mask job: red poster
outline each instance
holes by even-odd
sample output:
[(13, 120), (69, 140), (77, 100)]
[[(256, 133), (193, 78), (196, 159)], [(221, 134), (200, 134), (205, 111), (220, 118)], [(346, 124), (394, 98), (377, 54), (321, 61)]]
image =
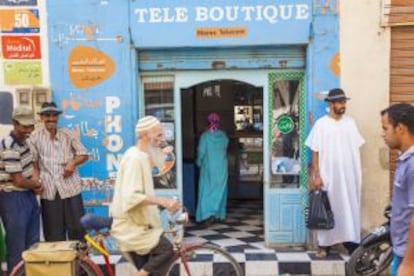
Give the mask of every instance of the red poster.
[(40, 59), (41, 57), (40, 40), (40, 36), (6, 36), (1, 37), (2, 45), (3, 59)]

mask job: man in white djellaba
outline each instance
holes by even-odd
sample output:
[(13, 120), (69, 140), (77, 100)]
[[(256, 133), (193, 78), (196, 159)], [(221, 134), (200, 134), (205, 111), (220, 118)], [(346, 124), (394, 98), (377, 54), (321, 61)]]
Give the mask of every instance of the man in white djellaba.
[(335, 227), (330, 230), (316, 230), (318, 249), (316, 253), (317, 257), (322, 258), (326, 257), (332, 245), (343, 244), (350, 254), (357, 248), (360, 241), (360, 209), (361, 187), (362, 178), (361, 173), (360, 147), (366, 142), (359, 132), (355, 122), (351, 117), (345, 115), (347, 101), (349, 100), (341, 88), (330, 89), (328, 96), (324, 99), (329, 105), (329, 114), (318, 119), (311, 130), (307, 138), (305, 144), (312, 150), (312, 163), (311, 174), (309, 184), (311, 190), (320, 189), (326, 190), (329, 198), (335, 221)]

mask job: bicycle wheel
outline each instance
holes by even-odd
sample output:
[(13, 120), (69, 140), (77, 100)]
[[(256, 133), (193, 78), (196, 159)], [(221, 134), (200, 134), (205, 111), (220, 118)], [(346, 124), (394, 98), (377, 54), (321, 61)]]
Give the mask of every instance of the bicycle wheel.
[[(88, 258), (84, 258), (84, 259), (76, 261), (76, 265), (75, 267), (77, 276), (103, 276), (103, 274), (100, 268), (93, 262)], [(11, 274), (11, 276), (24, 276), (25, 274), (25, 269), (24, 262), (22, 261), (14, 268)]]
[(97, 264), (96, 264), (91, 260), (88, 258), (84, 258), (77, 261), (76, 270), (76, 275), (83, 276), (102, 276), (104, 275), (102, 271)]
[(11, 276), (23, 276), (25, 273), (24, 261), (20, 261), (13, 269), (10, 275)]
[(389, 241), (379, 241), (368, 246), (361, 246), (353, 253), (348, 262), (347, 269), (347, 275), (354, 276), (364, 275), (365, 276), (378, 275), (386, 269), (388, 268), (392, 260), (392, 246)]
[(204, 244), (200, 245), (195, 245), (186, 247), (185, 252), (181, 255), (178, 254), (170, 263), (168, 271), (166, 275), (171, 276), (215, 276), (219, 275), (228, 276), (243, 276), (244, 274), (242, 269), (235, 259), (230, 254), (220, 247), (208, 244)]

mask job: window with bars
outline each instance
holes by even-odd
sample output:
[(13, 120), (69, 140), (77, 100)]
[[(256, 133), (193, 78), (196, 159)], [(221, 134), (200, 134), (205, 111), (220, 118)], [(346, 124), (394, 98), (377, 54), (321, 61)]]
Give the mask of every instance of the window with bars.
[(175, 129), (174, 100), (174, 82), (172, 77), (145, 77), (143, 80), (143, 96), (145, 115), (150, 115), (158, 118), (163, 124), (165, 138), (166, 142), (160, 154), (164, 155), (164, 164), (160, 167), (153, 168), (154, 183), (155, 189), (176, 189), (177, 187), (176, 183), (175, 146)]

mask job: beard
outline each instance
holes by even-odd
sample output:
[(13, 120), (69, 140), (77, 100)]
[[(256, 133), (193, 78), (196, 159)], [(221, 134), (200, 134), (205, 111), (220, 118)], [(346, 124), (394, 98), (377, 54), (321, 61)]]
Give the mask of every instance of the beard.
[(147, 149), (147, 152), (153, 164), (153, 166), (157, 166), (160, 171), (164, 166), (165, 158), (165, 154), (160, 147), (156, 147), (152, 145), (149, 145)]
[(341, 115), (345, 114), (346, 108), (333, 108), (334, 113), (337, 115)]

